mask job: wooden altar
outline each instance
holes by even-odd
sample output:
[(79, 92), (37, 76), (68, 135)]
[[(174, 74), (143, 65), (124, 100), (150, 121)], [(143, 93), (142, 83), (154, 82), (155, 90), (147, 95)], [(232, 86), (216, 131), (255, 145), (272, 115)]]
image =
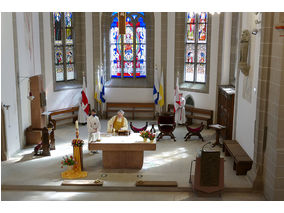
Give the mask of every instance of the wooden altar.
[(144, 155), (144, 151), (152, 151), (156, 150), (156, 141), (152, 142), (152, 143), (148, 141), (144, 142), (142, 138), (139, 135), (139, 133), (133, 133), (128, 136), (114, 136), (110, 134), (101, 134), (101, 141), (97, 142), (91, 142), (87, 145), (89, 150), (102, 150), (103, 160), (103, 167), (107, 169), (141, 169), (143, 165)]

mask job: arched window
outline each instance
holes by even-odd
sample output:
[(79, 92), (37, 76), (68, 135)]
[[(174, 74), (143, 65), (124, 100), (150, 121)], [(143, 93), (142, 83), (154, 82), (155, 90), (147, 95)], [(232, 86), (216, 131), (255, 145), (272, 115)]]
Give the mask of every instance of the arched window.
[(53, 15), (54, 42), (55, 76), (56, 82), (62, 82), (66, 81), (75, 80), (74, 54), (73, 21), (73, 17), (72, 12), (54, 12)]
[(188, 12), (186, 15), (186, 27), (185, 44), (186, 42), (185, 48), (185, 52), (184, 81), (192, 83), (206, 83), (207, 78), (206, 74), (207, 66), (207, 59), (208, 29), (208, 12), (202, 12), (199, 14), (192, 12)]
[(110, 28), (109, 38), (110, 42), (110, 72), (111, 78), (146, 78), (146, 25), (144, 19), (144, 13), (142, 12), (137, 13), (127, 12), (126, 15), (126, 35), (119, 35), (118, 24), (118, 13), (116, 12), (112, 14), (112, 22)]

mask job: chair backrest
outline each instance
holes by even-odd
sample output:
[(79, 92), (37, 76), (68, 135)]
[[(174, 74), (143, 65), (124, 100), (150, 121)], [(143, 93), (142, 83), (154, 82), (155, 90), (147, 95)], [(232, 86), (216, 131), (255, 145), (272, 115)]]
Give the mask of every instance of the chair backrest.
[(134, 124), (131, 122), (130, 121), (130, 126), (131, 130), (135, 133), (139, 133), (141, 131), (145, 131), (146, 130), (148, 126), (148, 122), (146, 122), (146, 125), (144, 127), (138, 128), (132, 125)]
[(158, 118), (158, 124), (172, 124), (172, 126), (175, 122), (175, 117), (172, 115), (160, 115)]

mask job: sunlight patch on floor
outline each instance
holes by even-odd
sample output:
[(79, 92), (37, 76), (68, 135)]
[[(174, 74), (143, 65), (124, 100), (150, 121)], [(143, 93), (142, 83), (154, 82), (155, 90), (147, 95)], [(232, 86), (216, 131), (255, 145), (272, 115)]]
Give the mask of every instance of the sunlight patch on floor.
[(178, 160), (189, 157), (189, 154), (188, 154), (186, 149), (184, 148), (178, 148), (172, 151), (164, 152), (154, 155), (147, 157), (145, 157), (144, 162), (143, 169), (147, 169), (164, 165), (172, 162)]

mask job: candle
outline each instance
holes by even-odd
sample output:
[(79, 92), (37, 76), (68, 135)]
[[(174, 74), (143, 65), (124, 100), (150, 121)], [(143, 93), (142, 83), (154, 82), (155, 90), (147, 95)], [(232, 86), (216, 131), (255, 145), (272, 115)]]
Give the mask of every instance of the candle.
[(78, 129), (79, 129), (78, 122), (78, 120), (76, 120), (75, 123), (75, 128)]

